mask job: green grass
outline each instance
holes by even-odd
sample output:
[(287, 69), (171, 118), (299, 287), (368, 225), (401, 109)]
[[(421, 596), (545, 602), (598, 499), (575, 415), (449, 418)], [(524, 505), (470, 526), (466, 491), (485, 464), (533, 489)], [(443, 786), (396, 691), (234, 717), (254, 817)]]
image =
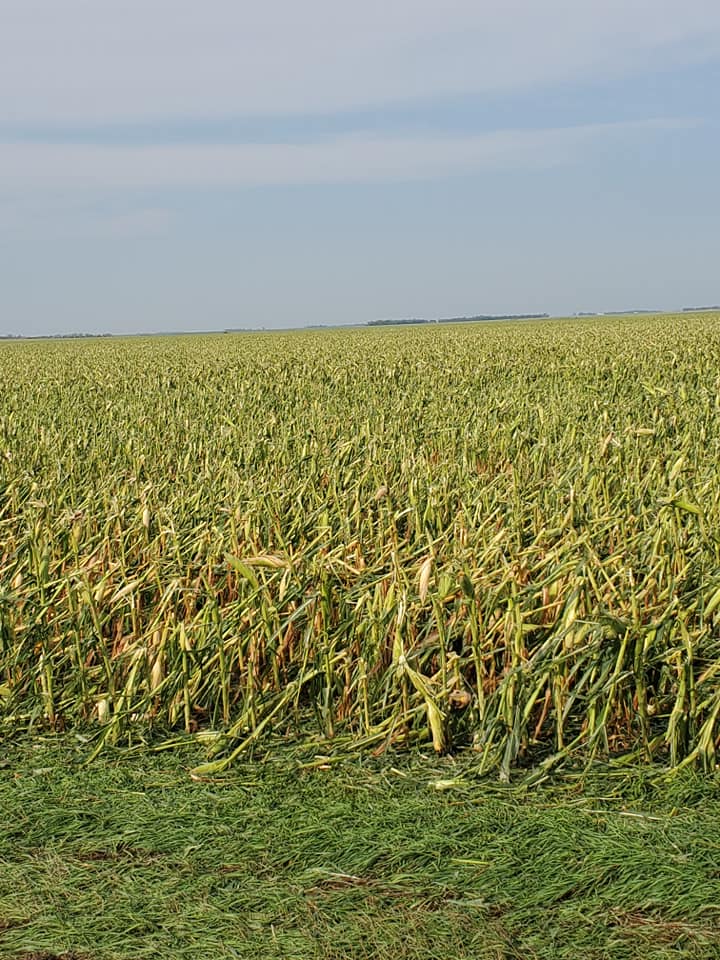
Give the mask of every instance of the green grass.
[(420, 757), (348, 760), (329, 769), (301, 767), (293, 753), (277, 749), (266, 762), (241, 762), (218, 782), (194, 782), (186, 775), (197, 748), (157, 754), (108, 752), (91, 765), (81, 766), (88, 749), (69, 738), (24, 740), (6, 749), (0, 770), (0, 958), (159, 960), (230, 958), (357, 958), (597, 960), (672, 960), (720, 956), (720, 784), (716, 776), (700, 779), (685, 770), (666, 783), (652, 781), (649, 772), (603, 773), (531, 791), (474, 778), (469, 761)]

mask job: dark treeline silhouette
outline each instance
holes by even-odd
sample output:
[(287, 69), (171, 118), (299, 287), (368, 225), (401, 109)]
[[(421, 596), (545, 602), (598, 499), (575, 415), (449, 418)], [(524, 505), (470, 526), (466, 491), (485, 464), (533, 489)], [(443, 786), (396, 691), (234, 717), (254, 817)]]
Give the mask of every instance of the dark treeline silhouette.
[(368, 321), (367, 326), (407, 325), (420, 324), (454, 323), (501, 320), (540, 319), (550, 318), (548, 313), (535, 313), (532, 314), (479, 315), (433, 319), (414, 318), (396, 319), (389, 319)]
[(0, 334), (0, 340), (34, 340), (39, 339), (43, 340), (52, 339), (87, 339), (108, 338), (115, 335), (108, 333), (59, 333), (57, 334), (30, 335), (14, 334)]

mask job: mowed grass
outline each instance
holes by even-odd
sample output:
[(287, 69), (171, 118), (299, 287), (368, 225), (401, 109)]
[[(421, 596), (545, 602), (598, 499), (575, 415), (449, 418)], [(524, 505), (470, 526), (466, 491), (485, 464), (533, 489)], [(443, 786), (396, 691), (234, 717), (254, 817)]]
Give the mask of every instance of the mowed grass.
[(661, 788), (639, 773), (573, 780), (530, 792), (470, 777), (462, 762), (409, 755), (381, 761), (345, 762), (330, 770), (300, 768), (292, 754), (277, 753), (274, 763), (238, 763), (230, 774), (214, 783), (195, 783), (186, 774), (195, 750), (182, 748), (174, 753), (125, 755), (110, 751), (89, 766), (79, 766), (88, 753), (72, 739), (35, 740), (7, 747), (0, 773), (0, 957), (109, 960), (176, 960), (180, 958), (300, 958), (455, 960), (517, 958), (543, 960), (663, 960), (720, 956), (719, 784), (716, 778), (682, 774)]
[(197, 732), (209, 749), (198, 775), (213, 776), (273, 735), (321, 738), (328, 755), (428, 744), (440, 754), (472, 744), (479, 769), (509, 777), (515, 767), (618, 756), (715, 769), (720, 722), (720, 317), (710, 314), (499, 325), (0, 345), (0, 731), (80, 729), (101, 734), (100, 745)]

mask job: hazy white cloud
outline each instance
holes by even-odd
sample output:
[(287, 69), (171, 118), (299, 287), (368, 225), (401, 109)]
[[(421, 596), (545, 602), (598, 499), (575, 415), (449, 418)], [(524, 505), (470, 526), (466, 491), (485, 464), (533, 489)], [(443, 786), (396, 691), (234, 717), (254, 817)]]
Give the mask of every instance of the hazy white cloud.
[[(504, 130), (479, 135), (439, 138), (388, 138), (354, 135), (317, 143), (289, 144), (110, 146), (23, 142), (0, 145), (0, 186), (12, 188), (54, 188), (181, 187), (204, 186), (224, 187), (293, 184), (367, 182), (424, 179), (495, 168), (525, 168), (573, 162), (600, 143), (620, 144), (631, 138), (689, 125), (686, 121), (658, 120), (651, 121), (588, 125), (554, 129)], [(158, 227), (157, 212), (144, 213), (145, 226)]]
[(89, 236), (134, 238), (143, 237), (161, 237), (168, 233), (172, 226), (172, 212), (161, 207), (144, 207), (136, 210), (130, 210), (100, 219), (90, 223), (86, 229)]
[(173, 234), (178, 224), (175, 210), (160, 206), (127, 204), (127, 195), (115, 193), (100, 199), (96, 193), (80, 191), (18, 191), (11, 188), (4, 190), (0, 179), (0, 242), (15, 242), (22, 239), (43, 237), (54, 242), (60, 241), (149, 240), (166, 238)]
[(159, 207), (146, 207), (105, 215), (93, 215), (73, 222), (71, 218), (65, 228), (70, 236), (75, 237), (125, 239), (136, 239), (166, 236), (173, 226), (173, 216), (170, 210)]
[(2, 0), (0, 15), (0, 124), (116, 121), (169, 116), (210, 116), (335, 111), (410, 98), (524, 88), (718, 55), (720, 48), (720, 2), (714, 0), (494, 0), (262, 0), (47, 0)]

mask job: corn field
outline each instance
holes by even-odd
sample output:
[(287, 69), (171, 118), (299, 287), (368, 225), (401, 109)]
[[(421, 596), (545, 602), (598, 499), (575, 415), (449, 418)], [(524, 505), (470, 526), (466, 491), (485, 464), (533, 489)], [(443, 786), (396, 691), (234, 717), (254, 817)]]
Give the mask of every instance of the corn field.
[(471, 745), (479, 768), (508, 777), (513, 767), (613, 757), (715, 767), (720, 728), (720, 314), (529, 323), (0, 344), (0, 732), (73, 728), (97, 735), (98, 745), (188, 732), (204, 742), (210, 754), (200, 773), (220, 772), (240, 754), (280, 736), (310, 738), (325, 752), (361, 749), (378, 752), (426, 743), (440, 753)]

